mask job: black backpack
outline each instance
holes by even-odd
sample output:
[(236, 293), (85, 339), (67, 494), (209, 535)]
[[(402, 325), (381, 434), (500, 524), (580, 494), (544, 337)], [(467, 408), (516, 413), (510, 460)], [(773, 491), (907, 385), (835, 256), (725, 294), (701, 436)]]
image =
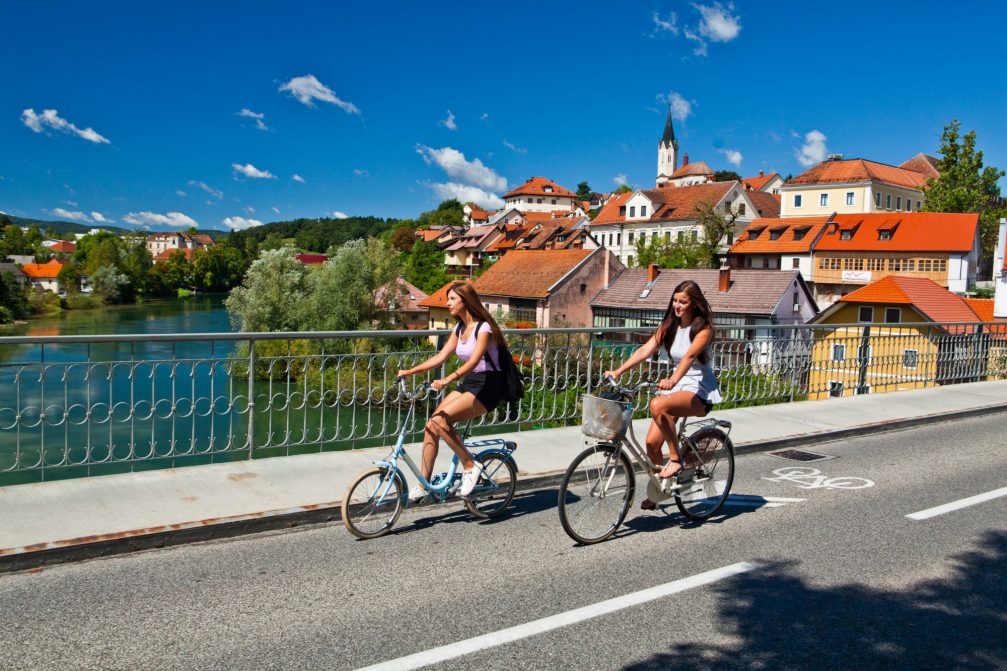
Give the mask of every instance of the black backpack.
[[(524, 397), (524, 375), (520, 372), (511, 355), (506, 345), (498, 346), (497, 356), (500, 366), (495, 365), (489, 354), (489, 347), (484, 352), (483, 357), (489, 367), (496, 372), (502, 373), (504, 383), (503, 387), (502, 400), (507, 403), (515, 403)], [(455, 328), (456, 335), (460, 338), (462, 327), (461, 323)], [(484, 321), (479, 321), (477, 325), (475, 332), (477, 334)]]

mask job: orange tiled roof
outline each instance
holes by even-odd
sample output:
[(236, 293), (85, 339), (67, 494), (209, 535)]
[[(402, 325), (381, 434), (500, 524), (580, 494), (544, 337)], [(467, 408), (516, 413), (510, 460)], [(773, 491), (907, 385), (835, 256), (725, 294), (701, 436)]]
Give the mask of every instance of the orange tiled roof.
[(937, 180), (940, 176), (939, 167), (939, 160), (932, 156), (927, 155), (921, 152), (899, 165), (899, 167), (921, 173), (925, 176)]
[(966, 322), (977, 321), (977, 316), (965, 300), (929, 279), (897, 276), (889, 276), (867, 285), (842, 297), (839, 301), (849, 303), (874, 303), (898, 305), (911, 305), (924, 316), (936, 322)]
[[(422, 302), (428, 298), (427, 294), (400, 276), (394, 281), (397, 286), (397, 292), (391, 295), (392, 306), (396, 312), (409, 312), (416, 313), (427, 312), (428, 308), (424, 307)], [(378, 288), (375, 294), (375, 304), (384, 309), (388, 309), (389, 291), (393, 282)]]
[(473, 220), (488, 220), (493, 213), (483, 209), (473, 203), (467, 203), (470, 210), (469, 216)]
[(592, 223), (594, 225), (617, 223), (622, 223), (625, 219), (625, 215), (619, 215), (619, 208), (625, 204), (633, 194), (632, 190), (627, 192), (614, 194), (601, 209)]
[(74, 253), (76, 248), (75, 244), (65, 241), (59, 241), (49, 247), (48, 249), (53, 252), (58, 253)]
[(531, 233), (536, 224), (506, 224), (504, 234), (498, 238), (486, 248), (486, 252), (491, 253), (508, 250), (513, 248), (517, 245), (526, 237)]
[(778, 173), (773, 172), (769, 174), (760, 175), (748, 178), (743, 178), (742, 181), (745, 186), (754, 191), (758, 191), (775, 178), (779, 176)]
[(468, 282), (471, 280), (452, 280), (448, 282), (435, 292), (429, 295), (426, 299), (419, 302), (420, 307), (433, 308), (447, 308), (447, 295), (451, 286), (458, 282)]
[(907, 188), (922, 189), (926, 184), (927, 176), (919, 172), (863, 159), (851, 159), (849, 160), (826, 160), (785, 183), (784, 187), (803, 185), (843, 183), (879, 182)]
[(781, 196), (778, 194), (774, 194), (757, 191), (747, 191), (746, 195), (752, 203), (760, 217), (769, 218), (776, 218), (780, 216), (781, 204)]
[(416, 236), (423, 240), (425, 242), (429, 242), (434, 241), (445, 235), (446, 231), (442, 230), (424, 229), (416, 230)]
[[(515, 196), (522, 195), (547, 196), (551, 197), (555, 196), (575, 198), (576, 194), (548, 179), (543, 177), (531, 177), (528, 181), (504, 195), (505, 199)], [(549, 193), (543, 189), (547, 186), (552, 189)]]
[(688, 176), (710, 176), (714, 175), (714, 171), (703, 161), (696, 161), (698, 162), (687, 163), (676, 170), (669, 178), (672, 179)]
[(187, 261), (191, 261), (193, 252), (193, 248), (168, 248), (151, 258), (154, 261), (162, 261), (170, 259), (171, 255), (180, 250), (184, 255)]
[[(825, 225), (831, 219), (827, 215), (818, 217), (799, 217), (782, 219), (776, 218), (762, 218), (753, 220), (740, 235), (738, 239), (730, 249), (730, 254), (775, 253), (808, 253)], [(783, 227), (777, 240), (770, 240), (770, 229), (776, 230)], [(750, 232), (760, 231), (755, 239), (750, 239)], [(804, 231), (799, 240), (794, 240), (797, 231)]]
[(474, 281), (474, 287), (480, 294), (534, 298), (548, 298), (548, 289), (592, 254), (594, 250), (569, 249), (567, 250), (519, 250), (513, 251), (504, 256)]
[[(913, 212), (909, 213), (840, 214), (834, 216), (835, 225), (828, 228), (815, 247), (815, 251), (893, 251), (968, 252), (973, 248), (978, 227), (978, 214)], [(850, 240), (843, 240), (834, 229), (853, 230)], [(891, 238), (887, 240), (879, 239), (879, 230), (890, 230)]]
[(56, 279), (65, 262), (54, 258), (44, 264), (31, 263), (22, 265), (21, 270), (24, 275), (30, 278), (37, 279)]
[[(695, 219), (698, 206), (703, 203), (716, 204), (736, 185), (737, 181), (726, 181), (701, 184), (679, 187), (670, 186), (661, 188), (645, 190), (640, 192), (650, 200), (654, 207), (654, 211), (647, 220), (634, 219), (632, 223), (686, 220)], [(619, 214), (619, 207), (625, 204), (625, 200), (613, 198), (592, 223), (596, 225), (626, 222), (626, 214)]]
[(965, 301), (972, 310), (981, 321), (994, 321), (994, 299), (965, 298)]

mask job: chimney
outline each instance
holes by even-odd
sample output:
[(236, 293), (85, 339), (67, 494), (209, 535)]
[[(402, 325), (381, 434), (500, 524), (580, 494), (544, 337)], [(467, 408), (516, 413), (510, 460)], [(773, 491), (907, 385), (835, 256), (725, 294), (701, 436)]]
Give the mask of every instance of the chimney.
[(658, 263), (652, 263), (648, 265), (647, 276), (647, 281), (649, 285), (654, 282), (660, 273), (660, 269)]
[(683, 162), (682, 167), (684, 167), (689, 164), (689, 157), (687, 152), (685, 152), (683, 158)]
[(719, 270), (719, 293), (727, 293), (730, 288), (730, 266), (722, 265)]
[(759, 177), (763, 177), (764, 176), (764, 172), (761, 168), (759, 171)]

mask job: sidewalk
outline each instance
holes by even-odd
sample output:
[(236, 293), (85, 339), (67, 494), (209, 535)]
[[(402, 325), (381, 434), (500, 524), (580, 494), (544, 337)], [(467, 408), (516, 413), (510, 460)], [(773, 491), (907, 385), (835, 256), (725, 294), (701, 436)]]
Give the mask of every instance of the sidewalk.
[[(276, 458), (4, 487), (0, 487), (0, 572), (52, 563), (338, 518), (338, 502), (353, 476), (387, 453), (387, 448)], [(714, 414), (733, 423), (731, 437), (740, 453), (832, 440), (849, 435), (897, 429), (924, 423), (1007, 410), (1007, 380), (889, 393), (719, 411)], [(546, 484), (557, 477), (582, 448), (582, 437), (577, 426), (500, 435), (518, 443), (519, 487)], [(646, 430), (646, 419), (635, 422), (636, 435), (641, 440)], [(440, 460), (446, 462), (451, 452), (442, 447)], [(419, 445), (408, 448), (418, 462)]]

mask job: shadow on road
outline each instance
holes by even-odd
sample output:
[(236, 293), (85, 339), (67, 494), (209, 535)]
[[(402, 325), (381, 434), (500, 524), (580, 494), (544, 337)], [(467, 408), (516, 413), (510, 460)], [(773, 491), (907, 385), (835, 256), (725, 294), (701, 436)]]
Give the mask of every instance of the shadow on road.
[[(395, 530), (391, 533), (406, 533), (410, 531), (427, 528), (434, 525), (464, 522), (488, 525), (503, 523), (522, 516), (556, 508), (556, 489), (544, 489), (516, 493), (508, 509), (498, 517), (482, 520), (471, 515), (460, 500), (449, 502), (443, 506), (436, 505), (417, 509), (414, 513), (417, 517), (411, 520), (411, 524)], [(425, 516), (419, 517), (424, 513), (429, 513)]]
[(886, 669), (963, 669), (978, 670), (1007, 669), (1007, 531), (987, 532), (973, 549), (951, 558), (952, 575), (945, 579), (924, 581), (902, 592), (878, 590), (856, 584), (817, 588), (794, 574), (794, 562), (771, 563), (716, 586), (720, 604), (720, 632), (741, 640), (735, 644), (676, 643), (668, 651), (624, 668), (628, 671), (722, 671), (726, 669)]

